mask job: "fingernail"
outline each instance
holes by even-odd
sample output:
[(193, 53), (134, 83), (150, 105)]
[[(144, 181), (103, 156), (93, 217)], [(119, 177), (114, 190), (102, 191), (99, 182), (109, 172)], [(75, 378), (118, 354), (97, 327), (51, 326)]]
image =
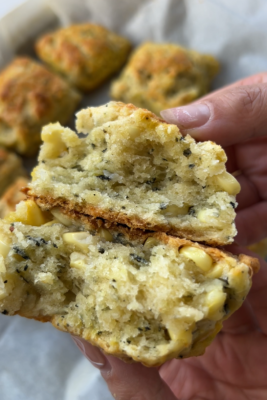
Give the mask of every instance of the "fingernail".
[(92, 364), (94, 366), (103, 372), (108, 373), (111, 369), (111, 367), (108, 361), (102, 352), (96, 347), (87, 342), (83, 341), (76, 337), (72, 337), (72, 338), (77, 346), (82, 352), (85, 356)]
[(187, 129), (196, 128), (202, 126), (207, 123), (210, 117), (210, 111), (209, 107), (205, 104), (193, 104), (191, 105), (169, 109), (161, 111), (161, 116), (168, 122), (174, 124), (183, 129)]

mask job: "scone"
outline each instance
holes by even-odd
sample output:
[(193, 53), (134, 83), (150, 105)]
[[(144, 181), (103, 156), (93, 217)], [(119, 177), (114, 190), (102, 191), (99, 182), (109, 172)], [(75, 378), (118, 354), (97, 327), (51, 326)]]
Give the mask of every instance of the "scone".
[(227, 158), (222, 148), (211, 141), (197, 143), (189, 135), (183, 138), (177, 126), (168, 124), (148, 111), (129, 104), (111, 102), (103, 106), (83, 110), (77, 114), (77, 131), (84, 134), (81, 138), (74, 132), (57, 124), (51, 124), (45, 127), (42, 132), (43, 143), (39, 157), (39, 164), (32, 173), (33, 180), (29, 187), (28, 196), (34, 199), (43, 210), (49, 210), (54, 207), (61, 206), (67, 211), (73, 211), (125, 225), (132, 228), (165, 232), (177, 236), (214, 245), (224, 245), (232, 242), (236, 232), (234, 221), (236, 204), (235, 195), (240, 191), (240, 185), (233, 176), (226, 172), (225, 163)]
[(16, 205), (23, 200), (26, 200), (26, 195), (22, 191), (23, 188), (26, 188), (29, 181), (29, 178), (23, 177), (19, 177), (9, 186), (0, 198), (0, 218), (4, 218), (6, 215), (15, 210)]
[(219, 64), (215, 58), (209, 55), (204, 55), (192, 50), (188, 50), (174, 44), (160, 44), (147, 42), (137, 48), (118, 79), (112, 84), (111, 95), (113, 99), (132, 103), (137, 106), (146, 108), (159, 115), (160, 111), (164, 109), (181, 106), (193, 101), (202, 96), (208, 92), (212, 80), (219, 70)]
[(157, 366), (169, 359), (201, 355), (222, 327), (222, 322), (241, 306), (250, 288), (252, 273), (258, 270), (258, 260), (242, 255), (237, 256), (182, 239), (171, 237), (165, 234), (130, 230), (125, 227), (106, 224), (98, 219), (87, 219), (85, 224), (81, 215), (65, 216), (60, 209), (52, 210), (53, 215), (43, 214), (32, 200), (19, 204), (15, 213), (11, 213), (5, 221), (0, 221), (0, 312), (7, 315), (19, 314), (25, 317), (44, 321), (51, 321), (56, 328), (80, 336), (103, 349), (107, 353), (117, 356), (127, 361), (138, 361), (148, 366)]
[(74, 90), (62, 79), (47, 69), (43, 66), (28, 58), (16, 58), (0, 75), (0, 145), (13, 149), (22, 154), (28, 155), (32, 155), (36, 153), (40, 144), (40, 133), (42, 126), (50, 122), (56, 122), (67, 123), (73, 114), (80, 100), (80, 95)]
[(120, 69), (126, 61), (132, 46), (128, 40), (98, 25), (90, 23), (84, 23), (70, 26), (45, 35), (38, 40), (36, 46), (36, 50), (39, 57), (56, 71), (63, 75), (69, 82), (83, 91), (89, 91), (99, 86), (105, 80)]
[(2, 196), (8, 186), (13, 183), (16, 178), (20, 176), (26, 176), (26, 172), (23, 167), (21, 158), (15, 154), (4, 149), (4, 148), (0, 147), (0, 196)]

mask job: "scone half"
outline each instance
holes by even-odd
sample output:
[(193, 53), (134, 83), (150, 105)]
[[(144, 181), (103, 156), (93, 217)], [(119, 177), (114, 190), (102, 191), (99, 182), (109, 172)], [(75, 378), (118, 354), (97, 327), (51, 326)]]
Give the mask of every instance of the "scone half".
[(222, 327), (222, 322), (241, 306), (251, 286), (251, 275), (258, 270), (258, 260), (242, 255), (238, 256), (161, 233), (131, 231), (124, 227), (107, 226), (102, 220), (88, 220), (86, 226), (79, 216), (71, 218), (64, 215), (60, 209), (44, 214), (33, 201), (29, 200), (17, 206), (17, 211), (0, 223), (0, 311), (6, 315), (18, 314), (25, 317), (50, 322), (57, 328), (81, 337), (101, 348), (108, 354), (116, 355), (126, 361), (138, 361), (147, 366), (157, 366), (172, 358), (179, 358), (201, 355)]
[(39, 157), (39, 165), (34, 169), (28, 195), (36, 201), (43, 210), (49, 210), (54, 207), (61, 206), (67, 210), (123, 224), (135, 229), (161, 231), (177, 236), (214, 245), (222, 245), (231, 243), (236, 233), (234, 221), (236, 204), (235, 195), (240, 191), (240, 185), (233, 176), (227, 173), (225, 165), (227, 159), (224, 151), (221, 147), (210, 141), (197, 143), (188, 135), (183, 138), (177, 126), (168, 124), (147, 110), (137, 108), (130, 104), (111, 102), (103, 106), (83, 110), (77, 114), (77, 132), (84, 134), (80, 138), (76, 133), (57, 124), (48, 125), (43, 129), (42, 138), (44, 142)]

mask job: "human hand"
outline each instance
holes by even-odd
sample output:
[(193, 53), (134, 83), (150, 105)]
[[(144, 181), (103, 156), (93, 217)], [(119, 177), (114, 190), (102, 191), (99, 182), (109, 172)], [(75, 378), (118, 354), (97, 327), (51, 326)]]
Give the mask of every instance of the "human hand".
[[(95, 347), (77, 337), (73, 339), (86, 356), (101, 372), (116, 400), (244, 400), (263, 400), (267, 398), (267, 382), (266, 378), (267, 364), (267, 265), (262, 259), (260, 272), (253, 278), (253, 286), (244, 304), (235, 316), (226, 321), (222, 330), (203, 356), (181, 360), (171, 360), (159, 368), (147, 368), (139, 364), (127, 364), (111, 356), (107, 356)], [(267, 236), (267, 159), (266, 155), (267, 145), (267, 84), (267, 74), (259, 74), (213, 93), (189, 106), (163, 112), (164, 119), (178, 125), (184, 134), (188, 133), (198, 140), (212, 140), (225, 147), (228, 157), (228, 172), (240, 171), (238, 178), (242, 188), (237, 200), (239, 204), (237, 211), (238, 243), (246, 246)], [(245, 252), (240, 248), (232, 248), (233, 252)]]

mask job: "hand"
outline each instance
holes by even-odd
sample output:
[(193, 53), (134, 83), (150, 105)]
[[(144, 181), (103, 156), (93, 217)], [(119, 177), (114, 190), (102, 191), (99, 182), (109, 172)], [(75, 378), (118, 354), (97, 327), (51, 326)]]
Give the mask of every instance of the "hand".
[[(181, 360), (171, 360), (159, 368), (146, 368), (139, 364), (127, 364), (111, 356), (106, 356), (98, 349), (78, 338), (73, 339), (86, 356), (101, 372), (116, 400), (263, 400), (267, 398), (267, 317), (267, 265), (262, 259), (260, 272), (253, 279), (253, 286), (244, 304), (234, 317), (225, 322), (222, 330), (203, 356)], [(267, 82), (267, 74), (259, 74), (213, 93), (189, 106), (163, 111), (162, 116), (169, 122), (177, 124), (184, 134), (188, 133), (198, 140), (212, 140), (224, 147), (228, 156), (228, 172), (241, 171), (238, 176), (242, 189), (238, 196), (237, 223), (238, 231), (237, 242), (242, 245), (251, 244), (267, 236)], [(243, 253), (244, 249), (232, 246), (232, 252)]]

